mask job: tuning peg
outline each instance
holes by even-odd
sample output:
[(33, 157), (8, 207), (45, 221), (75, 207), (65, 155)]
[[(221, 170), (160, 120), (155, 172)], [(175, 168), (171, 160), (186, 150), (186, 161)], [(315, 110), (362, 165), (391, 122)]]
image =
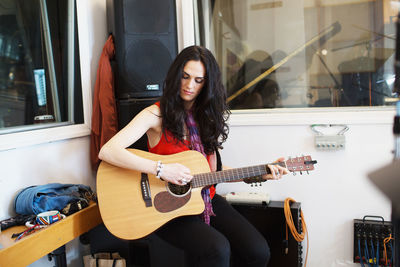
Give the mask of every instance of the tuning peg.
[(306, 171), (307, 175), (309, 174), (308, 170)]
[(303, 174), (301, 170), (300, 173), (301, 176)]

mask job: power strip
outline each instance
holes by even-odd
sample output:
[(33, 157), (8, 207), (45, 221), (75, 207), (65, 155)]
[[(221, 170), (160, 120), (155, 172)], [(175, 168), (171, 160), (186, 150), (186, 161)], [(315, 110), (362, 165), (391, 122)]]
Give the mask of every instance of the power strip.
[(233, 203), (246, 203), (267, 204), (270, 202), (270, 198), (269, 194), (262, 192), (231, 192), (227, 194), (226, 193), (225, 197), (228, 202)]

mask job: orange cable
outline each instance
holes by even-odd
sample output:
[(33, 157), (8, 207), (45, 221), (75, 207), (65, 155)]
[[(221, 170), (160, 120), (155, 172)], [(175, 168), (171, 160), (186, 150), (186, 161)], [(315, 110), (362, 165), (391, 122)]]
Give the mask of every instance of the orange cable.
[(385, 238), (383, 244), (384, 242), (384, 254), (383, 252), (385, 259), (385, 265), (387, 265), (387, 256), (386, 245), (389, 241), (390, 243), (390, 240), (394, 240), (394, 237), (393, 239), (390, 233), (389, 237), (387, 237)]
[(294, 199), (290, 198), (286, 198), (284, 202), (284, 212), (286, 220), (286, 238), (288, 242), (288, 233), (287, 228), (289, 227), (290, 230), (293, 236), (297, 242), (300, 242), (304, 240), (305, 236), (307, 236), (307, 247), (305, 261), (305, 267), (307, 264), (309, 246), (309, 243), (308, 232), (304, 218), (303, 212), (301, 210), (300, 212), (302, 227), (303, 232), (298, 234), (295, 224), (294, 224), (290, 206), (291, 202), (296, 202)]

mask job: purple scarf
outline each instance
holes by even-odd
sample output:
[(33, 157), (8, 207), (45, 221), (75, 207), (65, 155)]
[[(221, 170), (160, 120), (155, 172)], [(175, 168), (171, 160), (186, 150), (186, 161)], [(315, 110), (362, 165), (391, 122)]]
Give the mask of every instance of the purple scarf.
[[(195, 150), (201, 153), (207, 158), (207, 156), (204, 151), (204, 148), (201, 141), (195, 120), (194, 121), (193, 115), (191, 110), (189, 110), (188, 112), (187, 110), (186, 126), (188, 130), (189, 133), (190, 147), (191, 150)], [(205, 223), (209, 225), (210, 223), (210, 216), (215, 216), (212, 207), (209, 187), (206, 187), (202, 189), (201, 194), (205, 204), (205, 209), (201, 216)]]

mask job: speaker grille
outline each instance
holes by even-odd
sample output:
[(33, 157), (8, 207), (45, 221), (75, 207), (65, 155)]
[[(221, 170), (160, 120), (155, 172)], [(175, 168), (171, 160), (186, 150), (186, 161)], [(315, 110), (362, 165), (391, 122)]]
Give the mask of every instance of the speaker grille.
[(123, 6), (124, 26), (126, 34), (141, 34), (145, 33), (158, 34), (167, 34), (169, 31), (169, 23), (171, 22), (170, 15), (170, 1), (150, 0), (125, 0)]
[(170, 65), (177, 54), (176, 10), (176, 0), (107, 0), (112, 6), (112, 21), (115, 46), (115, 59), (116, 63), (115, 74), (115, 91), (116, 97), (120, 99), (135, 98), (146, 98), (159, 97), (162, 93), (164, 79)]
[(172, 57), (169, 50), (158, 40), (146, 39), (132, 43), (128, 48), (124, 58), (124, 71), (125, 69), (124, 77), (126, 77), (129, 84), (133, 86), (136, 90), (143, 91), (148, 90), (146, 85), (151, 85), (158, 84), (161, 90), (162, 85), (169, 67), (172, 62)]

